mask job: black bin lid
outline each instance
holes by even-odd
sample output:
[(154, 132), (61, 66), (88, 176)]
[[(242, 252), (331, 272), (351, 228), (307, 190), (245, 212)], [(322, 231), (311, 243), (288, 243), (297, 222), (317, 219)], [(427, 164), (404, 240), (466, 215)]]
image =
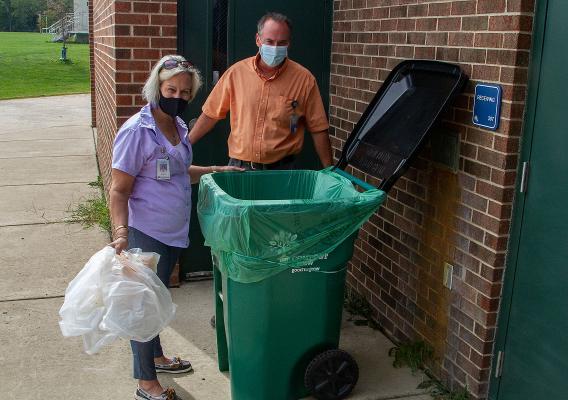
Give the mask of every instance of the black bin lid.
[(408, 60), (402, 62), (392, 70), (363, 114), (345, 144), (337, 167), (343, 169), (349, 164), (381, 180), (379, 189), (388, 191), (396, 181), (407, 169), (411, 160), (424, 142), (430, 129), (444, 109), (462, 89), (468, 78), (461, 70), (459, 66), (443, 62), (426, 60)]

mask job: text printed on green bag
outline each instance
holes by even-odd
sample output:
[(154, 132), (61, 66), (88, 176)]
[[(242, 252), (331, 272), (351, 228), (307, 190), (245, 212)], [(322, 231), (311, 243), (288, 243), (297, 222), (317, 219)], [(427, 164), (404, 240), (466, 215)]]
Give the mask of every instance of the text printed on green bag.
[(300, 272), (318, 272), (320, 269), (320, 267), (311, 267), (305, 268), (292, 268), (291, 271), (292, 274)]

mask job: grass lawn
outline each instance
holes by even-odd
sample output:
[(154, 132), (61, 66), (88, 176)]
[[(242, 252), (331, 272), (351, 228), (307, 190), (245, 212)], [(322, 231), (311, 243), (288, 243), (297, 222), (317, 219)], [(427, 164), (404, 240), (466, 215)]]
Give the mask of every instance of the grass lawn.
[(67, 63), (60, 61), (62, 43), (50, 43), (51, 35), (37, 33), (17, 32), (0, 32), (0, 99), (4, 99), (78, 93), (87, 93), (90, 89), (89, 62), (89, 44), (67, 44)]

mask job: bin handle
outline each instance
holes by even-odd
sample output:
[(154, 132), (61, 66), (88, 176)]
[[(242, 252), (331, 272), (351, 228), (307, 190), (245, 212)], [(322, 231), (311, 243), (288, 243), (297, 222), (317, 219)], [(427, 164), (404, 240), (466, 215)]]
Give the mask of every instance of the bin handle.
[(339, 168), (334, 167), (332, 170), (333, 171), (349, 180), (353, 183), (357, 185), (366, 190), (373, 190), (377, 189), (373, 186), (350, 174)]

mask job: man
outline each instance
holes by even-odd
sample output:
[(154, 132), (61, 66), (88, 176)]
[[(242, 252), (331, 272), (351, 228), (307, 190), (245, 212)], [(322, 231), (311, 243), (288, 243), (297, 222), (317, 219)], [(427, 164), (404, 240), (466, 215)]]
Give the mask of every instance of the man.
[(229, 164), (247, 169), (292, 169), (296, 158), (303, 146), (305, 128), (312, 132), (315, 148), (323, 167), (332, 166), (332, 156), (328, 130), (329, 126), (315, 77), (305, 68), (286, 57), (291, 37), (291, 24), (287, 17), (281, 14), (269, 12), (260, 19), (257, 26), (256, 43), (259, 48), (257, 55), (237, 62), (224, 73), (210, 94), (202, 109), (202, 113), (189, 134), (190, 142), (194, 144), (212, 129), (219, 119), (224, 119), (230, 110), (231, 131), (228, 140)]

